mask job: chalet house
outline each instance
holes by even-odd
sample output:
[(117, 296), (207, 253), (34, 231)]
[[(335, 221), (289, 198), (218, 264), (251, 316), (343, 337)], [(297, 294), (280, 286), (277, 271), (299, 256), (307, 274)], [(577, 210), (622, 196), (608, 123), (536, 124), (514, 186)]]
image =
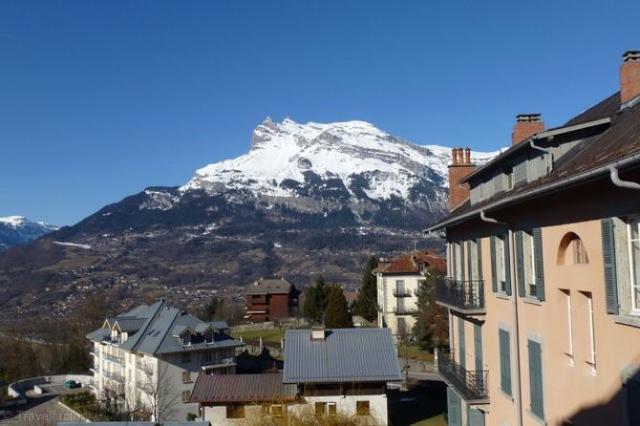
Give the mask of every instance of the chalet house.
[(234, 356), (236, 349), (244, 345), (225, 334), (228, 327), (224, 321), (205, 322), (161, 300), (151, 305), (141, 305), (129, 311), (113, 317), (106, 318), (101, 327), (86, 335), (93, 345), (91, 354), (93, 358), (94, 391), (99, 401), (108, 397), (114, 402), (130, 409), (148, 412), (153, 421), (184, 420), (189, 413), (197, 414), (197, 404), (190, 403), (190, 395), (198, 374), (230, 374), (235, 372)]
[(640, 425), (640, 51), (625, 52), (620, 69), (620, 90), (556, 128), (546, 129), (539, 114), (524, 114), (517, 116), (512, 137), (512, 147), (478, 169), (471, 164), (469, 149), (453, 148), (450, 170), (450, 215), (430, 228), (430, 232), (446, 231), (448, 276), (437, 284), (436, 301), (449, 310), (450, 356), (440, 355), (438, 368), (448, 387), (448, 425)]
[(191, 401), (200, 404), (200, 415), (202, 419), (209, 422), (213, 425), (226, 425), (245, 424), (253, 419), (268, 416), (275, 418), (287, 418), (290, 405), (297, 403), (297, 387), (293, 384), (284, 384), (282, 380), (282, 373), (222, 375), (199, 375), (191, 397)]
[(281, 318), (286, 318), (297, 315), (299, 291), (290, 282), (283, 278), (276, 279), (261, 279), (248, 286), (245, 291), (245, 307), (246, 313), (245, 318), (253, 322), (272, 321)]
[(418, 291), (421, 284), (425, 279), (425, 275), (430, 268), (434, 268), (442, 273), (446, 271), (446, 264), (442, 257), (433, 252), (412, 251), (406, 254), (386, 260), (381, 260), (378, 267), (373, 272), (377, 278), (378, 327), (389, 327), (395, 339), (401, 339), (410, 336), (416, 321), (415, 316), (418, 312)]
[(367, 424), (388, 425), (386, 383), (402, 380), (392, 335), (388, 329), (370, 328), (366, 329), (302, 330), (288, 330), (285, 335), (284, 372), (257, 374), (241, 374), (222, 376), (199, 376), (190, 401), (200, 403), (200, 414), (202, 419), (217, 425), (246, 424), (260, 415), (282, 418), (282, 424), (287, 424), (287, 417), (294, 416), (309, 423), (325, 416), (357, 417)]

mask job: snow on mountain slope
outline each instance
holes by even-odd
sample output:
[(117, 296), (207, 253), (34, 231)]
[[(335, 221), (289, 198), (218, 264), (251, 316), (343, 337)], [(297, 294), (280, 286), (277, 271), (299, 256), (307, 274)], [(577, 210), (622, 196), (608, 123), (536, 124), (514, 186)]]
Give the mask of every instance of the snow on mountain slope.
[(7, 217), (0, 217), (0, 250), (16, 245), (24, 244), (43, 235), (58, 229), (57, 227), (48, 224), (44, 222), (37, 222), (31, 221), (21, 216), (9, 216)]
[[(301, 124), (289, 119), (277, 123), (268, 118), (253, 131), (253, 143), (249, 152), (237, 158), (207, 165), (196, 171), (195, 175), (187, 184), (180, 188), (181, 192), (198, 189), (213, 193), (234, 189), (245, 189), (261, 195), (287, 197), (296, 196), (296, 190), (286, 182), (304, 183), (310, 171), (324, 180), (337, 179), (354, 195), (354, 181), (363, 178), (367, 181), (363, 191), (369, 199), (384, 200), (394, 196), (407, 199), (412, 188), (426, 181), (436, 186), (446, 187), (448, 174), (447, 169), (451, 157), (450, 148), (433, 145), (421, 146), (401, 139), (379, 129), (367, 122), (353, 121), (323, 124), (312, 122)], [(483, 163), (500, 152), (473, 153), (473, 158), (479, 163)]]

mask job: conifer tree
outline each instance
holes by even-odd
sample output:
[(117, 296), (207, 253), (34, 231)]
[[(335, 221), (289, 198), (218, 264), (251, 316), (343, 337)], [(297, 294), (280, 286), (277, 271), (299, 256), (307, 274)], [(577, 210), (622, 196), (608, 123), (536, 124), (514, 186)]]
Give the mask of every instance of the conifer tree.
[(326, 328), (349, 328), (353, 327), (352, 317), (348, 309), (348, 305), (342, 289), (339, 285), (333, 285), (328, 287), (329, 291), (328, 292), (327, 305), (325, 313), (324, 324)]
[(426, 279), (420, 285), (418, 292), (418, 314), (416, 323), (413, 332), (417, 342), (422, 349), (432, 351), (435, 347), (444, 348), (448, 346), (448, 315), (446, 309), (439, 305), (435, 301), (435, 292), (436, 278), (440, 275), (436, 269), (432, 268), (427, 271)]
[(354, 314), (359, 315), (369, 321), (375, 321), (377, 318), (377, 279), (373, 272), (373, 271), (378, 265), (378, 258), (375, 256), (370, 256), (367, 260), (362, 276), (362, 283), (359, 289), (358, 296), (354, 306)]

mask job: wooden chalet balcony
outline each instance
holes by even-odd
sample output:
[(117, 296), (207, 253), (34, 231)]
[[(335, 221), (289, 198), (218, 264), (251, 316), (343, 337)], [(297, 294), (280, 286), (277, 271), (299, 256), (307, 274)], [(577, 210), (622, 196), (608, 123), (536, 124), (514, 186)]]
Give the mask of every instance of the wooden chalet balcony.
[(464, 314), (477, 315), (482, 315), (486, 313), (484, 293), (484, 282), (480, 280), (464, 281), (446, 277), (436, 279), (436, 303)]
[(449, 354), (443, 354), (438, 360), (438, 370), (440, 375), (449, 387), (453, 387), (458, 394), (469, 404), (487, 404), (489, 401), (488, 388), (488, 370), (483, 370), (479, 371), (473, 370), (467, 370), (462, 366), (453, 360)]

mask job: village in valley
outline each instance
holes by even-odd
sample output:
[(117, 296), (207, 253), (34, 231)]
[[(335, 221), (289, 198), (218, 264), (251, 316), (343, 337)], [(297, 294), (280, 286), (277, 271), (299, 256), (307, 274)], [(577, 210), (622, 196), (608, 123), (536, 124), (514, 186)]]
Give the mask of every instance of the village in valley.
[[(0, 123), (0, 140), (14, 141), (7, 154), (46, 134), (46, 141), (28, 148), (46, 158), (24, 167), (22, 159), (3, 163), (5, 146), (0, 152), (0, 202), (38, 212), (45, 202), (4, 185), (3, 169), (12, 170), (29, 190), (61, 198), (47, 207), (70, 225), (56, 226), (14, 215), (0, 219), (0, 426), (188, 426), (566, 426), (640, 426), (640, 50), (616, 49), (614, 63), (593, 47), (614, 49), (601, 40), (579, 41), (582, 47), (547, 58), (528, 49), (564, 46), (574, 35), (559, 42), (533, 26), (537, 41), (499, 30), (507, 13), (510, 28), (531, 26), (522, 13), (502, 5), (489, 16), (484, 5), (468, 16), (450, 5), (413, 5), (419, 12), (361, 4), (248, 5), (212, 2), (201, 14), (184, 5), (162, 8), (162, 18), (153, 15), (151, 5), (74, 5), (75, 14), (40, 4), (16, 5), (0, 5), (0, 53), (25, 67), (0, 80), (9, 97), (7, 129)], [(444, 146), (415, 143), (360, 120), (298, 122), (290, 118), (250, 120), (270, 107), (280, 112), (289, 105), (301, 114), (348, 117), (362, 110), (391, 128), (414, 114), (457, 142)], [(149, 186), (129, 196), (145, 172), (161, 182), (183, 179), (181, 186)], [(184, 178), (184, 165), (214, 152), (217, 159)], [(242, 154), (235, 145), (236, 127), (251, 135), (250, 149)], [(434, 44), (447, 46), (446, 61), (429, 62)], [(576, 74), (550, 58), (589, 63)], [(65, 179), (68, 201), (45, 182)], [(413, 68), (438, 74), (444, 82), (415, 76)], [(548, 84), (563, 88), (552, 95), (533, 96)], [(478, 35), (461, 37), (458, 25), (473, 25)], [(503, 47), (499, 56), (490, 45), (473, 43), (476, 36)], [(405, 123), (407, 134), (437, 130)], [(528, 74), (514, 77), (498, 67), (506, 64)], [(225, 143), (214, 148), (203, 142), (211, 133)], [(68, 139), (74, 141), (76, 153), (55, 147)], [(610, 40), (640, 44), (624, 32)], [(86, 82), (100, 89), (101, 96), (86, 95)], [(430, 14), (446, 10), (446, 26)], [(90, 215), (69, 212), (81, 204)], [(64, 57), (66, 72), (55, 68)], [(25, 18), (38, 9), (38, 21)], [(440, 30), (426, 38), (430, 25)], [(129, 157), (143, 164), (136, 171)]]

